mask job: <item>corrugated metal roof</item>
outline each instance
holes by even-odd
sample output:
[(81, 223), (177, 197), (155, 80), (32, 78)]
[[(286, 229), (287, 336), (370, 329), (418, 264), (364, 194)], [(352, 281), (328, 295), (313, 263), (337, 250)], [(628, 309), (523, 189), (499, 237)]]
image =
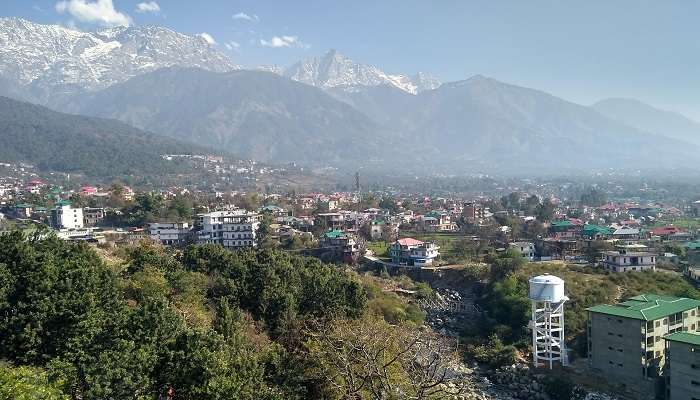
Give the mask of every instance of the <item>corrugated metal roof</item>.
[(645, 294), (633, 297), (621, 303), (614, 305), (598, 305), (587, 309), (587, 311), (647, 321), (662, 318), (677, 313), (700, 307), (700, 301), (692, 299), (658, 295), (652, 294)]
[(663, 337), (664, 340), (679, 342), (694, 345), (700, 346), (700, 334), (696, 334), (687, 332), (675, 332), (677, 333), (670, 334)]

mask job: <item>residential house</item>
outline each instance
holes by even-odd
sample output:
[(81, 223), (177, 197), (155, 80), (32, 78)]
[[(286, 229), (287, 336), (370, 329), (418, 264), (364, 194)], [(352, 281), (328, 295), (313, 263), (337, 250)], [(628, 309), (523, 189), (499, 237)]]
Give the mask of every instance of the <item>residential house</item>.
[(105, 208), (99, 208), (85, 207), (83, 211), (84, 222), (85, 226), (95, 226), (99, 224), (105, 217)]
[(345, 219), (343, 214), (336, 212), (331, 213), (320, 213), (316, 215), (315, 225), (331, 230), (339, 230), (343, 228), (345, 224)]
[(607, 269), (614, 272), (646, 271), (648, 270), (655, 271), (657, 259), (657, 255), (652, 253), (639, 251), (632, 251), (623, 248), (623, 249), (616, 251), (606, 251), (602, 252), (603, 257), (602, 266)]
[(243, 210), (229, 210), (225, 211), (216, 211), (198, 215), (197, 218), (196, 230), (198, 243), (210, 243), (219, 244), (228, 249), (235, 249), (249, 247), (256, 247), (258, 243), (258, 232), (261, 218), (260, 214), (250, 212)]
[(535, 247), (534, 243), (528, 242), (514, 242), (509, 244), (509, 247), (519, 252), (523, 258), (532, 263), (535, 259)]
[(330, 230), (321, 235), (319, 239), (319, 249), (323, 252), (332, 254), (333, 258), (340, 259), (344, 262), (349, 263), (354, 263), (359, 255), (359, 247), (355, 238), (354, 235), (336, 229), (334, 230)]
[(452, 220), (452, 216), (447, 212), (441, 211), (431, 211), (419, 219), (418, 229), (427, 232), (452, 232), (458, 230), (457, 224)]
[(393, 264), (415, 266), (419, 267), (432, 265), (434, 261), (439, 255), (439, 246), (432, 242), (425, 242), (411, 238), (404, 238), (396, 241), (390, 246), (389, 253)]
[(178, 246), (186, 243), (191, 231), (191, 227), (189, 223), (185, 222), (168, 222), (164, 223), (148, 223), (148, 229), (149, 238), (164, 245), (173, 246)]
[(613, 239), (625, 242), (630, 242), (638, 240), (640, 237), (640, 230), (637, 228), (635, 228), (625, 225), (617, 228), (613, 230), (612, 235), (611, 235)]
[(581, 236), (586, 239), (591, 240), (604, 240), (610, 238), (613, 232), (610, 228), (602, 226), (591, 224), (585, 224), (581, 232)]
[(73, 208), (70, 202), (66, 201), (60, 201), (52, 211), (52, 215), (51, 219), (53, 227), (57, 229), (82, 229), (84, 226), (83, 208)]

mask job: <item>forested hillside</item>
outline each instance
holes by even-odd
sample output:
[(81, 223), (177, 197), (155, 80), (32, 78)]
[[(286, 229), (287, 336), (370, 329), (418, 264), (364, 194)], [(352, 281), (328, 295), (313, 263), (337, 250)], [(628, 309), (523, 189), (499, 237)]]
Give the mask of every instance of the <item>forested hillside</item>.
[(416, 355), (429, 348), (441, 358), (430, 360), (435, 366), (454, 359), (454, 351), (437, 352), (435, 337), (418, 330), (405, 316), (404, 305), (352, 275), (317, 260), (270, 250), (229, 252), (218, 246), (191, 247), (174, 256), (160, 247), (146, 244), (124, 248), (111, 256), (109, 264), (92, 248), (51, 238), (26, 237), (17, 232), (0, 237), (0, 398), (85, 399), (155, 399), (170, 392), (178, 399), (270, 399), (343, 398), (372, 399), (395, 390), (416, 394), (416, 398), (430, 398), (443, 391), (443, 368), (423, 369)]
[(43, 107), (0, 96), (0, 162), (17, 162), (21, 161), (37, 165), (40, 169), (67, 172), (80, 172), (88, 175), (101, 177), (145, 173), (177, 172), (175, 165), (164, 160), (160, 156), (164, 154), (186, 154), (211, 152), (196, 145), (184, 144), (176, 140), (144, 132), (117, 121), (79, 116), (55, 112)]

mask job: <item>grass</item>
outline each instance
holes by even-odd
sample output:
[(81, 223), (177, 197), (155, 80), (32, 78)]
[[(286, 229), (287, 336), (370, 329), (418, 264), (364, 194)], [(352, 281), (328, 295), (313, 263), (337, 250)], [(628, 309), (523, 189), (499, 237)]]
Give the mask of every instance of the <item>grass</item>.
[(388, 243), (384, 241), (378, 241), (374, 242), (369, 242), (367, 246), (369, 248), (368, 249), (372, 250), (377, 257), (388, 257), (388, 253), (389, 243)]

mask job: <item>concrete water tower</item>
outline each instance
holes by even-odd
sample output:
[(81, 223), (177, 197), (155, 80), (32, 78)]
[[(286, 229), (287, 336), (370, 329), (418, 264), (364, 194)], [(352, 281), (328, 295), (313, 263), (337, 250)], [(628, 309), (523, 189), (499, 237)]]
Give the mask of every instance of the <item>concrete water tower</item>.
[(535, 366), (548, 365), (551, 370), (554, 363), (559, 362), (564, 366), (569, 365), (566, 353), (564, 335), (564, 304), (568, 299), (565, 295), (565, 284), (562, 279), (552, 275), (546, 274), (529, 279), (529, 295), (532, 305), (532, 318), (531, 322), (533, 347), (533, 361)]

